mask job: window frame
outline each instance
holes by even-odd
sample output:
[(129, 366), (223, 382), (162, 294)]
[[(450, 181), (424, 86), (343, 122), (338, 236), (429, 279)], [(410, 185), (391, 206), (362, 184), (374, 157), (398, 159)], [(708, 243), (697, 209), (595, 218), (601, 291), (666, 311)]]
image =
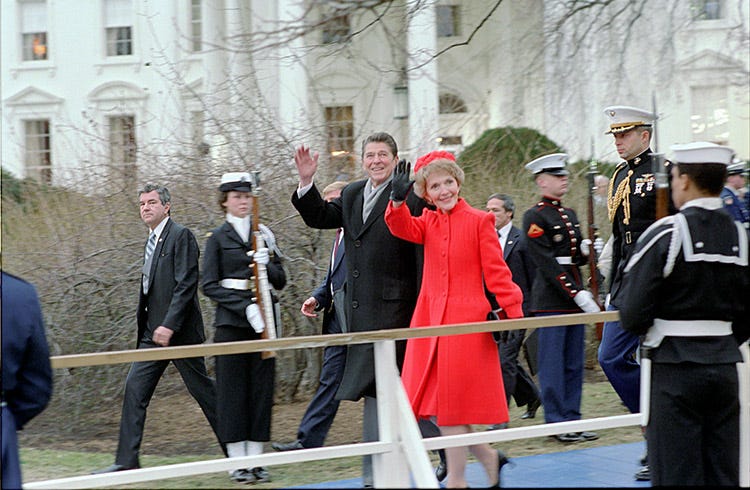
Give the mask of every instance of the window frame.
[[(52, 185), (53, 169), (53, 157), (52, 134), (53, 127), (51, 118), (46, 117), (42, 118), (24, 118), (21, 120), (23, 128), (23, 164), (24, 174), (26, 177), (48, 185)], [(41, 123), (46, 124), (46, 131), (31, 133), (29, 132), (30, 124)], [(43, 142), (39, 149), (30, 149), (29, 140), (35, 138)], [(33, 158), (40, 159), (35, 162), (29, 161)]]
[[(435, 5), (436, 27), (436, 34), (437, 38), (446, 38), (461, 36), (461, 16), (460, 5), (452, 4)], [(446, 18), (445, 12), (450, 12), (450, 18)], [(448, 22), (450, 22), (450, 30), (448, 30)]]

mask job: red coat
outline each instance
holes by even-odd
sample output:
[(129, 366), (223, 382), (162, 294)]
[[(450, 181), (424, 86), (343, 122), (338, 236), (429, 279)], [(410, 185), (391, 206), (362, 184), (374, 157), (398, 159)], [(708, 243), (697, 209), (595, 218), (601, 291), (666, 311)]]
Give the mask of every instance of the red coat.
[[(482, 278), (510, 319), (523, 317), (521, 306), (524, 295), (513, 281), (511, 273), (504, 261), (492, 214), (472, 208), (462, 198), (449, 214), (426, 209), (420, 217), (412, 217), (407, 207), (393, 208), (390, 202), (384, 219), (394, 236), (424, 245), (424, 264), (422, 284), (410, 327), (416, 327), (484, 321), (491, 308), (484, 291)], [(417, 418), (437, 416), (437, 425), (442, 426), (473, 424), (494, 424), (508, 421), (508, 412), (497, 347), (490, 333), (473, 334), (408, 340), (402, 375), (402, 380)]]

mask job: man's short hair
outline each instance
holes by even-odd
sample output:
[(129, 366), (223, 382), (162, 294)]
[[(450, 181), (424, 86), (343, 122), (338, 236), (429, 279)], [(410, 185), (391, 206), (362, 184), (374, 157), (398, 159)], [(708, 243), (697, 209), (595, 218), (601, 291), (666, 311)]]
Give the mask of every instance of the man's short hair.
[(714, 196), (719, 196), (724, 187), (727, 171), (727, 165), (720, 163), (690, 164), (681, 164), (677, 163), (677, 169), (679, 174), (687, 174), (698, 188)]
[(322, 191), (323, 196), (325, 196), (330, 193), (343, 189), (347, 184), (348, 186), (348, 182), (344, 181), (334, 181), (326, 186)]
[(385, 143), (389, 146), (392, 153), (395, 157), (398, 153), (398, 149), (394, 138), (389, 134), (385, 132), (377, 132), (370, 135), (363, 141), (362, 146), (362, 156), (364, 159), (365, 148), (367, 144), (372, 143)]
[(511, 219), (515, 210), (515, 204), (511, 196), (503, 193), (492, 193), (487, 199), (487, 201), (494, 199), (503, 200), (503, 206), (506, 211), (511, 213)]
[(153, 191), (157, 191), (162, 205), (165, 205), (171, 203), (171, 198), (170, 193), (167, 187), (151, 183), (147, 183), (142, 187), (138, 190), (138, 197), (145, 193), (149, 193)]

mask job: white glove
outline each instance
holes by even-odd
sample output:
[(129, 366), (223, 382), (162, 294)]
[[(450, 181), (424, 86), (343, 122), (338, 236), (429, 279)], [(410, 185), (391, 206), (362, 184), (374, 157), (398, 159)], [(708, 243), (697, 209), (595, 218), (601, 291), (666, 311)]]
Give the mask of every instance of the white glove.
[(605, 244), (602, 238), (598, 237), (594, 240), (594, 244), (593, 244), (595, 252), (596, 252), (597, 256), (601, 255), (602, 252)]
[(270, 260), (268, 248), (260, 248), (255, 251), (253, 255), (253, 259), (255, 263), (264, 265), (268, 264), (269, 260)]
[(586, 290), (580, 290), (574, 297), (575, 302), (584, 312), (589, 313), (600, 312), (601, 310), (599, 306), (594, 299), (592, 293)]
[(246, 307), (246, 317), (249, 322), (256, 333), (262, 333), (265, 328), (265, 324), (260, 310), (257, 304), (253, 303)]
[(590, 239), (587, 238), (582, 240), (579, 247), (583, 256), (588, 257), (590, 253), (590, 249), (592, 243)]

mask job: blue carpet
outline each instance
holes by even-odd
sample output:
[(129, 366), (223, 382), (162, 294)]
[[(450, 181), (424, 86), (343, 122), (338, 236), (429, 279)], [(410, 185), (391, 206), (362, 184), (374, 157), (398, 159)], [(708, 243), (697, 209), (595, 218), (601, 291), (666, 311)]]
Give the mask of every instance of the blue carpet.
[[(566, 488), (626, 487), (639, 488), (651, 487), (649, 482), (636, 482), (633, 475), (639, 470), (639, 460), (645, 450), (645, 442), (627, 444), (574, 450), (540, 455), (512, 458), (513, 465), (507, 465), (503, 470), (502, 486), (520, 488)], [(299, 489), (312, 489), (316, 488), (327, 489), (362, 488), (362, 478), (353, 478), (344, 480), (316, 483), (295, 487)], [(475, 488), (481, 488), (487, 485), (486, 475), (479, 462), (467, 465), (466, 475), (468, 486)]]

